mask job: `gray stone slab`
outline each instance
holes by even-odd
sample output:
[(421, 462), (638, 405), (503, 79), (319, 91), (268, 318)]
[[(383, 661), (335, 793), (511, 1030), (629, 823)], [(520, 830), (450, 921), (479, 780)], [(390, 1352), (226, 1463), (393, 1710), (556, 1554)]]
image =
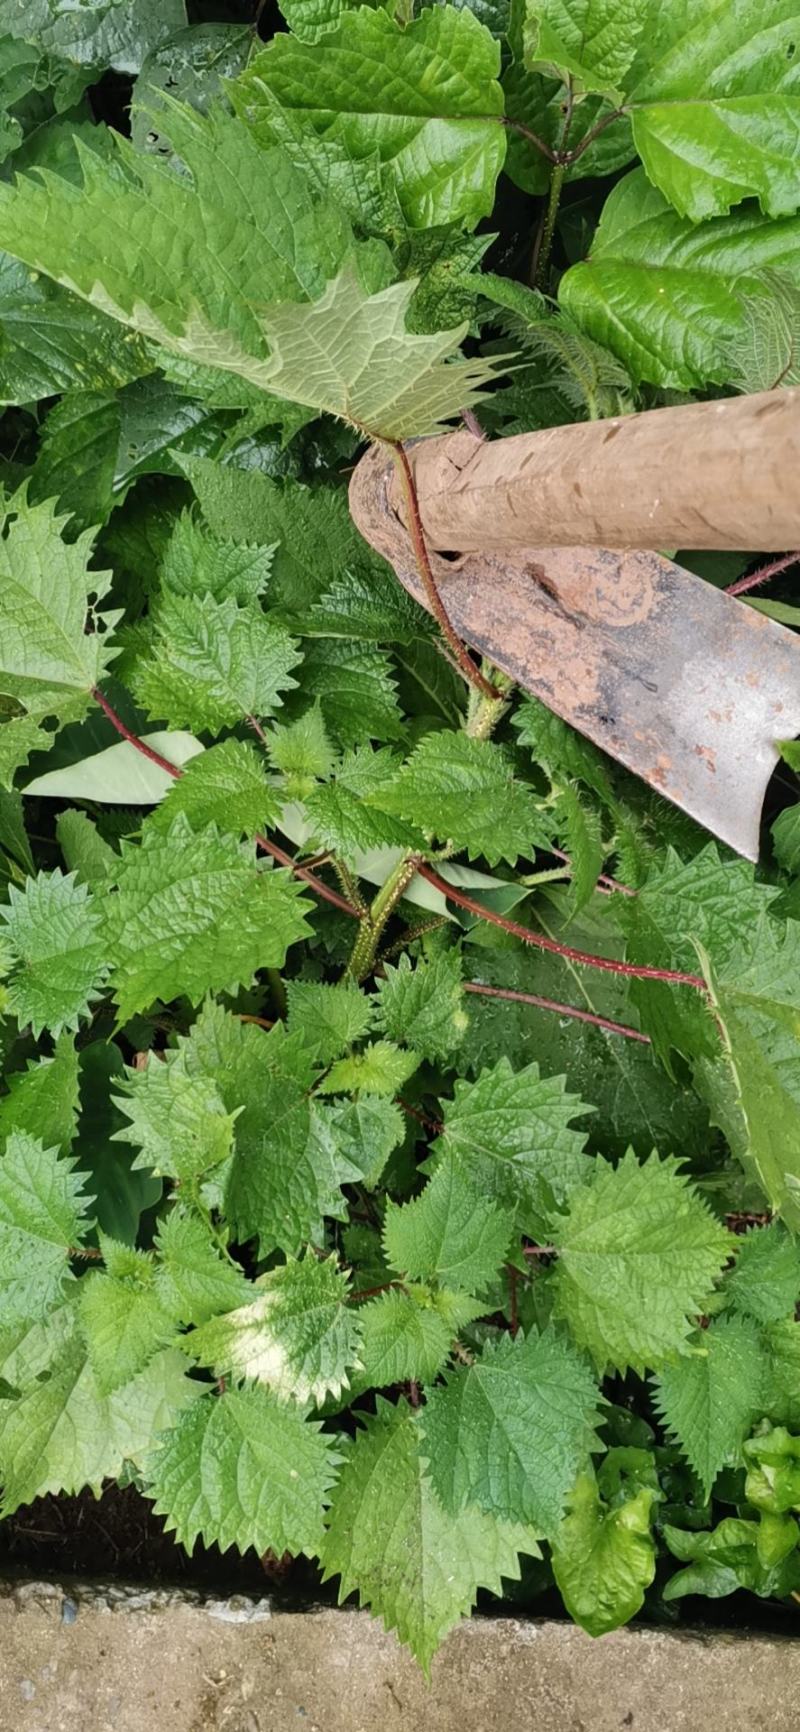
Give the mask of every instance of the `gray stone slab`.
[(621, 1631), (595, 1642), (566, 1623), (480, 1618), (454, 1632), (435, 1661), (430, 1689), (407, 1654), (365, 1613), (324, 1609), (304, 1613), (273, 1610), (268, 1600), (215, 1601), (188, 1594), (119, 1588), (74, 1588), (32, 1583), (0, 1588), (0, 1732), (496, 1732), (742, 1732), (800, 1732), (800, 1643), (765, 1636), (672, 1634), (649, 1630)]

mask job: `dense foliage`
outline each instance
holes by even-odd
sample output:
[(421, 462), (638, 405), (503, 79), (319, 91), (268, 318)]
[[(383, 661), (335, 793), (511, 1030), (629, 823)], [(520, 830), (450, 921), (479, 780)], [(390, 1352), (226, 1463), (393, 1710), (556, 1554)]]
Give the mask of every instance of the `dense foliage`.
[[(668, 1618), (683, 1595), (800, 1593), (800, 1257), (793, 1234), (800, 1221), (800, 826), (791, 748), (758, 871), (717, 846), (522, 693), (465, 684), (433, 625), (351, 526), (345, 483), (368, 437), (395, 443), (454, 422), (473, 403), (491, 434), (622, 412), (689, 394), (791, 384), (797, 370), (799, 3), (795, 0), (499, 0), (351, 7), (346, 0), (285, 0), (284, 13), (166, 0), (0, 0), (0, 452), (5, 503), (0, 555), (0, 1049), (0, 1468), (6, 1516), (43, 1493), (134, 1482), (182, 1542), (310, 1556), (397, 1632), (424, 1664), (483, 1588), (528, 1602), (555, 1581), (571, 1616), (597, 1635), (638, 1613)], [(697, 563), (711, 582), (729, 581), (758, 559), (758, 550)]]

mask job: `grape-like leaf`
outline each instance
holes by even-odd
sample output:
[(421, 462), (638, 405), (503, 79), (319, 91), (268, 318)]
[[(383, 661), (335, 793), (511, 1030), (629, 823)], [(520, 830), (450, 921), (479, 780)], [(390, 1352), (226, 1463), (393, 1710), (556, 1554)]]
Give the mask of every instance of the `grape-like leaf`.
[(523, 30), (524, 62), (532, 70), (541, 69), (570, 77), (578, 90), (618, 95), (617, 87), (631, 65), (649, 12), (649, 0), (586, 0), (527, 0)]
[(330, 1439), (322, 1435), (319, 1425), (305, 1420), (299, 1406), (280, 1404), (268, 1390), (254, 1386), (227, 1390), (224, 1395), (205, 1394), (162, 1438), (160, 1447), (148, 1465), (146, 1489), (155, 1502), (156, 1513), (166, 1517), (166, 1527), (191, 1554), (198, 1536), (207, 1545), (217, 1544), (222, 1552), (235, 1545), (242, 1553), (252, 1546), (260, 1556), (269, 1549), (280, 1557), (286, 1552), (315, 1554), (322, 1541), (323, 1510), (334, 1475), (335, 1458)]
[(576, 1191), (570, 1198), (568, 1211), (552, 1232), (560, 1253), (555, 1271), (557, 1314), (565, 1318), (575, 1340), (590, 1351), (600, 1368), (610, 1364), (621, 1370), (655, 1368), (686, 1349), (694, 1318), (702, 1312), (730, 1251), (730, 1237), (679, 1171), (679, 1163), (671, 1157), (661, 1160), (655, 1155), (641, 1165), (630, 1151), (616, 1168), (597, 1157), (591, 1185)]

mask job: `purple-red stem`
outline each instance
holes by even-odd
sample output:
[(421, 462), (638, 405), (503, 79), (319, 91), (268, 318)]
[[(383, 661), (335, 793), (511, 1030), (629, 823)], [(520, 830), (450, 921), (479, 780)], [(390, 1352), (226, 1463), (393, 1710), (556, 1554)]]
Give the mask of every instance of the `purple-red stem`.
[(629, 1026), (594, 1013), (538, 995), (522, 991), (491, 986), (475, 982), (466, 982), (463, 989), (467, 992), (527, 1004), (596, 1026), (607, 1032), (617, 1034), (644, 1044), (651, 1044), (649, 1036)]
[(421, 863), (418, 868), (419, 875), (458, 906), (498, 927), (527, 944), (585, 966), (631, 978), (662, 981), (677, 985), (687, 985), (705, 994), (707, 990), (705, 981), (698, 975), (688, 972), (635, 965), (585, 952), (562, 944), (489, 910), (480, 903), (449, 884), (429, 864)]
[(726, 593), (730, 596), (737, 596), (745, 593), (759, 586), (774, 576), (778, 575), (800, 559), (800, 551), (794, 551), (762, 567), (758, 571), (738, 580), (726, 588)]
[[(256, 834), (255, 841), (261, 850), (277, 860), (296, 876), (306, 882), (315, 893), (342, 911), (358, 920), (362, 918), (360, 912), (306, 868), (298, 863), (280, 847), (261, 834)], [(141, 754), (176, 780), (184, 774), (181, 768), (172, 763), (150, 747), (130, 730), (99, 689), (94, 687), (92, 695), (117, 732)]]
[[(605, 874), (600, 874), (597, 881), (597, 886), (609, 892), (617, 892), (630, 897), (634, 897), (639, 893), (633, 888), (628, 886)], [(572, 860), (570, 855), (551, 845), (548, 851), (567, 865), (572, 869)]]

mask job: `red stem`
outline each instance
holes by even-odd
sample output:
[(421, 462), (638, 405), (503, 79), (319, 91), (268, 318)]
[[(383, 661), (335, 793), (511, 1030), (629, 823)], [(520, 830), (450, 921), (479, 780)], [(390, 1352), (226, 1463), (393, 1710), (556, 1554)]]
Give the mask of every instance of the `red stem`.
[(629, 1026), (594, 1013), (531, 993), (485, 985), (475, 982), (466, 982), (463, 989), (467, 992), (527, 1004), (596, 1026), (608, 1032), (620, 1035), (644, 1044), (651, 1044), (649, 1036)]
[[(331, 889), (306, 868), (298, 863), (280, 847), (261, 834), (257, 834), (254, 839), (259, 848), (277, 860), (296, 876), (308, 884), (316, 894), (347, 914), (358, 920), (362, 918), (361, 913), (335, 891)], [(130, 730), (97, 687), (92, 689), (92, 695), (118, 733), (140, 753), (175, 779), (179, 779), (183, 773), (182, 769), (169, 761), (150, 747)]]
[(800, 551), (795, 551), (761, 567), (758, 571), (738, 580), (726, 588), (726, 593), (730, 596), (737, 596), (745, 593), (759, 586), (774, 576), (778, 575), (800, 559)]
[(614, 959), (602, 957), (563, 945), (488, 909), (447, 882), (426, 863), (418, 865), (418, 874), (458, 906), (518, 938), (525, 943), (579, 964), (627, 977), (663, 981), (675, 984), (688, 985), (705, 994), (706, 984), (702, 977), (693, 973), (635, 965)]
[(466, 682), (477, 689), (483, 697), (494, 700), (502, 696), (475, 665), (452, 624), (443, 602), (433, 573), (427, 548), (413, 473), (403, 445), (398, 441), (386, 441), (394, 455), (402, 481), (408, 516), (408, 528), (420, 577), (432, 612)]
[[(597, 886), (609, 892), (614, 891), (633, 898), (638, 894), (637, 890), (605, 874), (599, 874), (597, 882)], [(572, 869), (573, 862), (570, 855), (556, 847), (550, 846), (549, 852), (566, 864)]]

